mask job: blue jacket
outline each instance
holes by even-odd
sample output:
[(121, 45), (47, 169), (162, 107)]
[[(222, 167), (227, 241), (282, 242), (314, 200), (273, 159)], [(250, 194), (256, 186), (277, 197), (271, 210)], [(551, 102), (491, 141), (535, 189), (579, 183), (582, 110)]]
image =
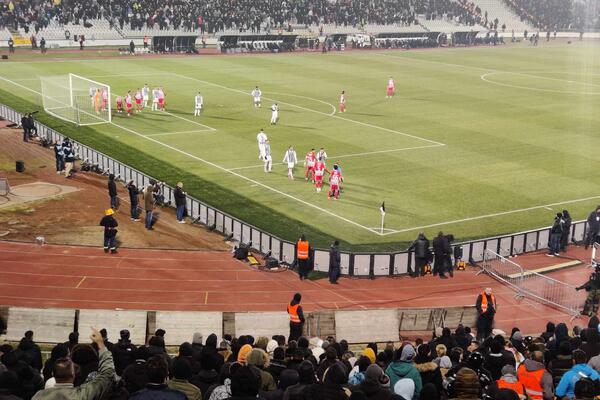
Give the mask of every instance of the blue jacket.
[(574, 397), (574, 391), (575, 385), (582, 377), (586, 377), (593, 380), (599, 380), (600, 376), (595, 370), (586, 364), (576, 364), (568, 371), (564, 374), (559, 383), (556, 389), (555, 393), (558, 398), (561, 398), (565, 396), (572, 400)]

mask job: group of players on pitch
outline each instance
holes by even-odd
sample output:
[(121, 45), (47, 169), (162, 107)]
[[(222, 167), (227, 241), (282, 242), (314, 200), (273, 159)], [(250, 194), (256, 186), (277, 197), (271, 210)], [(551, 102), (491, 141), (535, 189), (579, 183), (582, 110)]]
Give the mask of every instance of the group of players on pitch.
[[(314, 184), (317, 193), (322, 192), (324, 173), (329, 174), (329, 184), (328, 199), (338, 200), (343, 179), (341, 168), (339, 163), (334, 164), (332, 170), (327, 169), (326, 164), (327, 154), (322, 147), (317, 153), (313, 147), (305, 156), (304, 165), (306, 169), (305, 180)], [(147, 107), (151, 91), (147, 83), (142, 89), (138, 89), (132, 97), (130, 90), (125, 96), (116, 96), (116, 103), (117, 113), (123, 113), (123, 104), (128, 117), (133, 114), (133, 101), (136, 105), (135, 112), (142, 112), (142, 109)], [(262, 128), (257, 135), (259, 157), (264, 163), (264, 171), (270, 173), (272, 169), (272, 159), (270, 143), (265, 132)], [(90, 97), (97, 113), (108, 108), (108, 93), (106, 89), (90, 88)], [(151, 90), (152, 97), (152, 111), (165, 111), (165, 93), (161, 87), (157, 87)], [(294, 180), (293, 171), (298, 161), (296, 152), (291, 145), (286, 151), (282, 162), (287, 165), (289, 179)], [(194, 99), (194, 116), (200, 116), (204, 104), (202, 95), (199, 91)], [(262, 93), (257, 85), (251, 92), (255, 108), (261, 108), (261, 101)], [(279, 108), (277, 103), (272, 103), (270, 125), (276, 125), (279, 119)], [(386, 98), (392, 98), (395, 92), (395, 80), (390, 76), (386, 90)], [(346, 112), (346, 104), (347, 98), (344, 90), (340, 94), (339, 109), (340, 114)]]

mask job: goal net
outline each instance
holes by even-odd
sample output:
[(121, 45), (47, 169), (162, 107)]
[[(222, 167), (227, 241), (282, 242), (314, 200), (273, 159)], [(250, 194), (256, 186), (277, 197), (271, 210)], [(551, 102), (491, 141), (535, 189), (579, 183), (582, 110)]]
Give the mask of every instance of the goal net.
[(41, 77), (41, 87), (43, 106), (46, 112), (56, 117), (76, 124), (80, 126), (98, 124), (111, 122), (111, 116), (110, 101), (111, 97), (110, 86), (102, 83), (98, 82), (73, 74), (48, 77)]

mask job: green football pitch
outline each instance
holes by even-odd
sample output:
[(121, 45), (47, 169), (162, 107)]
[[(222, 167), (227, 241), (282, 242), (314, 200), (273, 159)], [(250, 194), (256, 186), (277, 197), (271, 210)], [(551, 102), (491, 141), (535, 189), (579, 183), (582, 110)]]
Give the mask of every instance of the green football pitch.
[[(384, 51), (238, 56), (207, 56), (113, 59), (94, 57), (88, 60), (59, 60), (52, 62), (9, 62), (0, 64), (0, 101), (22, 111), (41, 108), (40, 77), (73, 73), (110, 85), (113, 96), (145, 85), (164, 87), (168, 112), (144, 111), (129, 118), (115, 114), (112, 123), (80, 128), (40, 112), (39, 120), (72, 137), (173, 185), (182, 179), (189, 194), (254, 225), (293, 241), (303, 232), (316, 244), (324, 247), (334, 238), (342, 239), (343, 247), (358, 250), (400, 250), (422, 230), (431, 237), (441, 230), (463, 240), (520, 231), (550, 225), (556, 212), (566, 208), (579, 220), (600, 202), (600, 111), (600, 44), (581, 42), (542, 44), (535, 48), (522, 43), (513, 46), (415, 51)], [(317, 194), (312, 184), (305, 182), (303, 164), (296, 166), (296, 181), (287, 180), (287, 168), (281, 162), (288, 146), (293, 144), (301, 161), (309, 148), (326, 148), (329, 168), (336, 161), (342, 166), (345, 181), (339, 201), (328, 200), (326, 190)], [(256, 134), (263, 127), (271, 142), (274, 164), (272, 173), (266, 174), (258, 157)], [(193, 117), (194, 95), (200, 90), (206, 103), (201, 117)], [(263, 91), (263, 107), (255, 110), (250, 93), (256, 84)], [(395, 97), (387, 100), (384, 90), (390, 74), (398, 83)], [(278, 102), (280, 120), (276, 126), (269, 125), (271, 103)], [(341, 114), (336, 110), (341, 90), (348, 94), (347, 112)], [(382, 200), (386, 204), (385, 228), (380, 232)]]

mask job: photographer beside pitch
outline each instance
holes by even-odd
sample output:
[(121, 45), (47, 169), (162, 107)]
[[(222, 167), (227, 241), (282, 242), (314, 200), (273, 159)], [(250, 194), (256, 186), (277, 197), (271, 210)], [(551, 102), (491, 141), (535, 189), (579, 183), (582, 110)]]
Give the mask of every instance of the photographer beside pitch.
[(597, 265), (594, 272), (590, 276), (589, 280), (582, 285), (576, 288), (577, 291), (584, 289), (588, 292), (581, 315), (586, 315), (591, 316), (595, 315), (598, 311), (598, 303), (600, 299), (600, 266)]

